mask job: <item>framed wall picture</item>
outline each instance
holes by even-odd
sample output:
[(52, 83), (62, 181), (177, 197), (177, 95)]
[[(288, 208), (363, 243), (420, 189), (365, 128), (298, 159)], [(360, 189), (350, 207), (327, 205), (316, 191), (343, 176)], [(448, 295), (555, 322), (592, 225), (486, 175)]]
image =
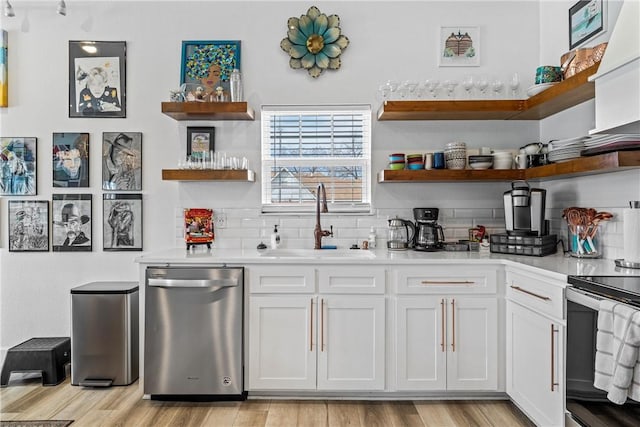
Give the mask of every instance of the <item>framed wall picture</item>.
[(442, 26), (440, 30), (438, 56), (438, 65), (442, 67), (455, 66), (480, 66), (480, 29), (476, 26)]
[(232, 69), (240, 69), (241, 42), (237, 40), (224, 40), (220, 41), (182, 41), (181, 83), (186, 85), (186, 94), (187, 100), (203, 100), (226, 101), (230, 100), (229, 89), (229, 81)]
[(52, 246), (54, 252), (88, 252), (92, 251), (92, 194), (52, 194), (52, 219), (53, 227)]
[(69, 117), (89, 117), (94, 118), (109, 117), (126, 118), (126, 41), (69, 41)]
[(142, 251), (143, 240), (142, 203), (142, 194), (124, 194), (111, 193), (107, 194), (103, 194), (103, 251)]
[(45, 200), (30, 201), (16, 200), (9, 200), (8, 204), (9, 252), (45, 252), (49, 251), (49, 203)]
[(187, 156), (196, 161), (210, 159), (210, 153), (214, 151), (215, 141), (215, 127), (187, 127)]
[(142, 133), (138, 132), (104, 132), (102, 146), (102, 190), (128, 191), (142, 191)]
[(36, 165), (37, 153), (37, 148), (36, 146), (37, 138), (33, 137), (0, 137), (0, 195), (9, 195), (13, 196), (17, 195), (30, 196), (37, 194), (37, 169)]
[(53, 187), (67, 188), (76, 187), (89, 187), (89, 133), (53, 133), (53, 142), (52, 159)]
[(569, 10), (569, 41), (570, 49), (575, 48), (598, 34), (605, 31), (605, 4), (603, 0), (587, 0), (580, 1), (573, 5)]

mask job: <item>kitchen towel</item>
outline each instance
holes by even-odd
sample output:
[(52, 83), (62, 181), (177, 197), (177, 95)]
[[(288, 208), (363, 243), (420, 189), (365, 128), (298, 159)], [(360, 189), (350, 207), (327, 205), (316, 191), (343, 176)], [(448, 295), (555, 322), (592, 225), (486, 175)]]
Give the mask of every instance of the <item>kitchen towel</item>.
[(607, 398), (617, 404), (623, 404), (628, 396), (635, 400), (640, 397), (640, 364), (638, 360), (638, 345), (640, 345), (640, 312), (633, 307), (608, 300), (601, 300), (598, 312), (598, 321), (596, 341), (596, 354), (594, 380), (594, 387), (608, 392)]
[(612, 387), (608, 394), (608, 399), (616, 403), (620, 404), (624, 403), (627, 397), (640, 402), (640, 382), (638, 382), (640, 374), (640, 361), (638, 360), (640, 343), (640, 311), (635, 310), (632, 316), (624, 335), (616, 364), (612, 381)]
[(627, 262), (640, 263), (640, 209), (626, 208), (623, 212), (623, 236), (624, 240), (623, 243), (624, 247), (623, 251), (624, 255), (624, 260)]

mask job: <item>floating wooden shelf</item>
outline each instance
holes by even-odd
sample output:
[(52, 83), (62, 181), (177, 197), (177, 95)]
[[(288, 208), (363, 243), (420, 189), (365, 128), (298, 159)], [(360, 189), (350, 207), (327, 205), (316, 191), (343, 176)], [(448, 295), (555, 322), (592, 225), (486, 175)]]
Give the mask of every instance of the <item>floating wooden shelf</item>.
[(471, 182), (508, 181), (521, 179), (534, 180), (547, 180), (611, 172), (640, 167), (640, 150), (635, 151), (624, 151), (608, 153), (599, 155), (579, 158), (563, 162), (521, 170), (516, 169), (508, 170), (496, 170), (492, 169), (482, 170), (450, 170), (446, 169), (436, 170), (384, 170), (379, 172), (377, 181), (381, 183), (396, 182), (443, 182), (466, 181)]
[(532, 97), (521, 100), (456, 100), (450, 101), (444, 100), (422, 101), (385, 101), (378, 111), (378, 120), (539, 120), (557, 113), (591, 99), (595, 97), (595, 88), (594, 83), (588, 81), (588, 77), (596, 73), (599, 63), (592, 66)]
[(161, 108), (163, 113), (176, 120), (182, 121), (183, 120), (254, 120), (254, 112), (252, 108), (248, 106), (247, 102), (162, 102)]
[(232, 181), (255, 182), (255, 172), (251, 170), (214, 170), (206, 169), (202, 170), (194, 169), (162, 169), (162, 180), (183, 181)]

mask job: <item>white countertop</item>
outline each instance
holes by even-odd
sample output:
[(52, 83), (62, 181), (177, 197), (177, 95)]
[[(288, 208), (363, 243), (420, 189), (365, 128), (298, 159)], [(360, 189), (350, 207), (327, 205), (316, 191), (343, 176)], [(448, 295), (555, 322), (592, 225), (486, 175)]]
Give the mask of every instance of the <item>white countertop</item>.
[[(611, 259), (582, 259), (565, 256), (561, 253), (542, 257), (471, 252), (420, 252), (411, 250), (403, 251), (390, 251), (385, 248), (362, 254), (363, 250), (340, 250), (336, 252), (332, 250), (311, 250), (279, 249), (266, 251), (233, 249), (208, 249), (197, 247), (190, 250), (176, 248), (158, 252), (144, 254), (134, 260), (139, 264), (204, 265), (216, 265), (225, 264), (234, 265), (257, 264), (357, 264), (396, 265), (453, 264), (498, 264), (522, 268), (566, 282), (567, 275), (625, 275), (636, 276), (640, 275), (640, 270), (617, 268)], [(297, 255), (295, 251), (300, 251), (301, 255)]]

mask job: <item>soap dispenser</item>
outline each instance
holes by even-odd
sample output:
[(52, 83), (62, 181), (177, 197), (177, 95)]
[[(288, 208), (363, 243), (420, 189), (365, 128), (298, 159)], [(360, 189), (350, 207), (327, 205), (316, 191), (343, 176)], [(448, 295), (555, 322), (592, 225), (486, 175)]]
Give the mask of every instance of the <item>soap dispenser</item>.
[(270, 243), (271, 247), (271, 249), (276, 249), (279, 245), (281, 240), (280, 237), (278, 230), (278, 225), (274, 225), (274, 229), (271, 235)]
[(368, 249), (372, 250), (376, 248), (376, 238), (377, 238), (375, 229), (373, 226), (370, 228), (370, 232), (368, 236)]

